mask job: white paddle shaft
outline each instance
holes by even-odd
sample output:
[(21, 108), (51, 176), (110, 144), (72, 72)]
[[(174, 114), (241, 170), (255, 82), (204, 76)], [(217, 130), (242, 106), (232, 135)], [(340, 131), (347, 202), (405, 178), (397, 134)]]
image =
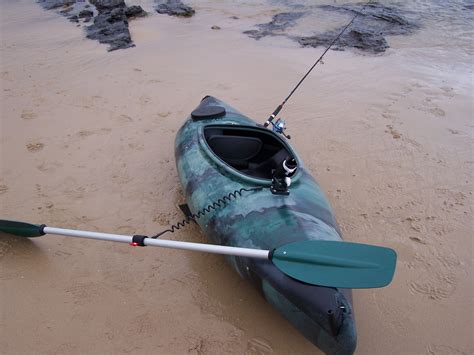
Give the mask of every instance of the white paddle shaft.
[[(147, 246), (151, 246), (204, 252), (220, 254), (246, 257), (262, 259), (268, 259), (269, 255), (269, 251), (265, 250), (246, 248), (224, 246), (208, 244), (177, 241), (146, 238), (143, 243)], [(46, 234), (53, 234), (73, 237), (93, 239), (126, 243), (132, 243), (134, 237), (130, 236), (104, 233), (85, 231), (65, 229), (50, 227), (44, 227), (43, 232)]]

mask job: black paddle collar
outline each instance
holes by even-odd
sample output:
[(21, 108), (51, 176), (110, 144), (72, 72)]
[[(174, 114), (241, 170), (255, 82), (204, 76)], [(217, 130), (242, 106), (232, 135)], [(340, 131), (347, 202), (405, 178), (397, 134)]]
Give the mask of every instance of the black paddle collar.
[(48, 226), (45, 224), (43, 224), (39, 226), (39, 232), (41, 235), (45, 235), (46, 233), (44, 232), (44, 228)]
[(142, 235), (134, 235), (132, 238), (131, 246), (139, 246), (143, 247), (147, 245), (144, 244), (144, 240), (149, 237)]
[(269, 251), (268, 257), (268, 261), (269, 260), (271, 261), (273, 257), (274, 251), (275, 253), (276, 248), (273, 248), (273, 249)]

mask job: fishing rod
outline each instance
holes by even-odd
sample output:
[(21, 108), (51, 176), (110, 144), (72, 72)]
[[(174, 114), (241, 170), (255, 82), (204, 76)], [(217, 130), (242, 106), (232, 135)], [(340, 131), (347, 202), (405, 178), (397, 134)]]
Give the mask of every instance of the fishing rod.
[(272, 124), (277, 132), (283, 134), (286, 138), (290, 139), (290, 136), (283, 133), (284, 129), (284, 123), (278, 126), (275, 126), (272, 121), (273, 121), (282, 109), (285, 104), (306, 78), (311, 72), (318, 63), (320, 63), (325, 55), (334, 44), (339, 40), (342, 35), (349, 27), (360, 14), (362, 14), (365, 7), (369, 5), (373, 1), (369, 0), (363, 7), (360, 12), (356, 12), (355, 16), (351, 20), (341, 31), (338, 35), (330, 44), (302, 78), (292, 90), (290, 93), (283, 101), (273, 112), (269, 117), (264, 124), (264, 127), (268, 127), (269, 124)]

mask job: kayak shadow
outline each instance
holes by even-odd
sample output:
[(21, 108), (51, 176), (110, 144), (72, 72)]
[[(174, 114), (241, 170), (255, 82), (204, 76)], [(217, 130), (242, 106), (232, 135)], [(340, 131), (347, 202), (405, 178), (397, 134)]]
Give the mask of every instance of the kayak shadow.
[[(247, 343), (247, 353), (254, 353), (252, 349), (258, 344), (260, 349), (263, 345), (267, 352), (271, 352), (275, 349), (280, 349), (284, 352), (298, 349), (297, 353), (305, 353), (316, 350), (307, 340), (266, 301), (260, 292), (247, 281), (240, 277), (222, 255), (203, 253), (189, 253), (187, 258), (191, 268), (196, 274), (195, 280), (198, 287), (194, 292), (198, 293), (194, 298), (203, 312), (213, 314), (219, 319), (223, 319), (238, 329), (244, 331), (244, 339)], [(192, 241), (200, 243), (209, 243), (206, 237), (199, 232), (199, 227), (196, 226), (191, 233), (194, 237)]]

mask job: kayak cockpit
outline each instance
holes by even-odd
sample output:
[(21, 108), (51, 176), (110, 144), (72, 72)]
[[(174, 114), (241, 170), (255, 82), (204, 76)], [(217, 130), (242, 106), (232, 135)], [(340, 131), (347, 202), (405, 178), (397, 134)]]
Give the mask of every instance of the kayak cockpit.
[(207, 144), (211, 151), (221, 160), (233, 168), (246, 175), (257, 178), (266, 179), (272, 179), (272, 171), (282, 164), (287, 157), (294, 157), (294, 155), (281, 138), (274, 133), (265, 129), (253, 127), (233, 127), (228, 125), (222, 126), (208, 126), (204, 127), (204, 136)]

